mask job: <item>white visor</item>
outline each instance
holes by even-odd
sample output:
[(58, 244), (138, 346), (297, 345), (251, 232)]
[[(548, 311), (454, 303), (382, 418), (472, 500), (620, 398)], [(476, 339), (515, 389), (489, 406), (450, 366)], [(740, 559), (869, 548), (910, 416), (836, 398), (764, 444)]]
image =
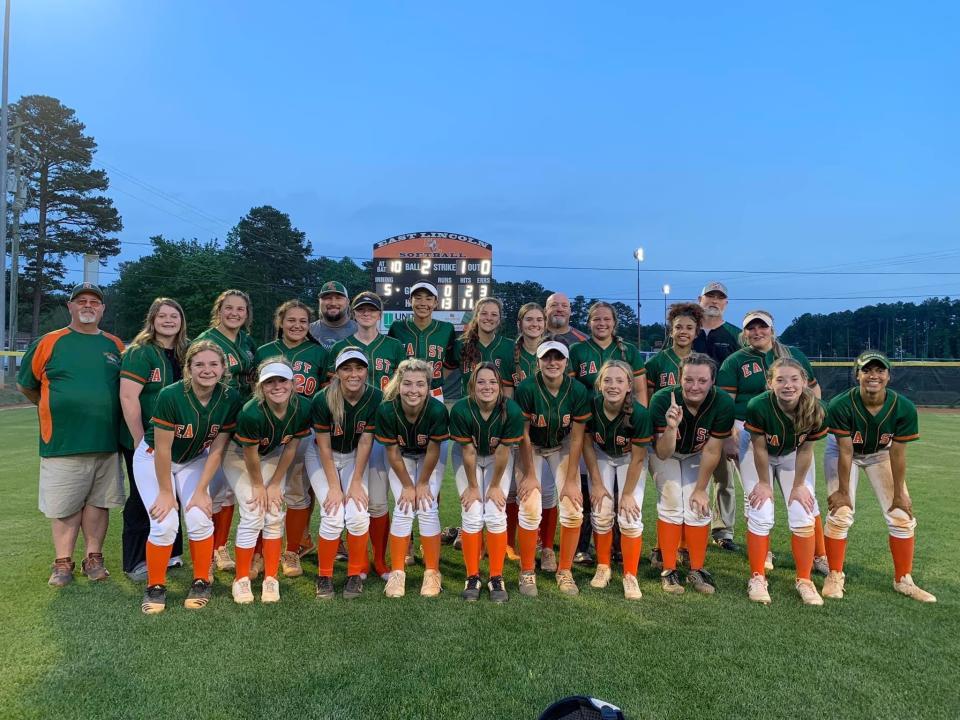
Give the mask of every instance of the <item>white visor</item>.
[(291, 368), (284, 363), (272, 362), (262, 367), (259, 373), (259, 381), (261, 383), (270, 378), (277, 377), (292, 381), (293, 376), (293, 372)]
[(438, 298), (439, 294), (438, 290), (433, 284), (426, 282), (418, 282), (413, 285), (410, 289), (410, 293), (411, 297), (418, 289), (424, 289), (428, 291), (433, 297)]
[(743, 319), (742, 328), (746, 329), (749, 324), (758, 319), (769, 327), (773, 327), (773, 318), (766, 312), (759, 311), (757, 312), (750, 313)]
[(354, 360), (358, 361), (366, 367), (369, 363), (366, 357), (360, 349), (347, 347), (338, 354), (335, 363), (335, 369), (339, 369), (343, 364), (349, 361)]
[(556, 341), (545, 341), (539, 345), (536, 352), (537, 358), (542, 358), (548, 352), (552, 350), (560, 353), (565, 358), (569, 358), (569, 350), (566, 344)]

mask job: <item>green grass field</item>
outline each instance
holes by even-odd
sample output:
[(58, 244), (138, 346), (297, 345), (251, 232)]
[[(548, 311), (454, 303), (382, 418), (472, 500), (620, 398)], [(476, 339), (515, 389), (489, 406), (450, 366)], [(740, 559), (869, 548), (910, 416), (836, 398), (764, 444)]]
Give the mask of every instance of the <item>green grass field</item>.
[[(380, 580), (368, 580), (366, 598), (356, 601), (317, 602), (313, 596), (314, 557), (305, 562), (306, 577), (282, 583), (283, 600), (278, 606), (234, 606), (227, 575), (218, 575), (213, 602), (200, 613), (182, 609), (190, 571), (172, 572), (166, 613), (146, 618), (138, 609), (143, 586), (130, 583), (120, 572), (120, 512), (113, 514), (106, 556), (114, 577), (96, 586), (81, 578), (60, 592), (45, 585), (52, 556), (49, 525), (36, 509), (37, 457), (35, 412), (21, 409), (0, 412), (0, 525), (2, 557), (0, 588), (0, 718), (535, 718), (552, 700), (568, 694), (591, 693), (621, 706), (628, 717), (960, 718), (960, 610), (956, 550), (960, 545), (956, 492), (960, 415), (923, 414), (922, 440), (911, 447), (910, 483), (919, 524), (914, 579), (939, 597), (937, 605), (923, 605), (893, 593), (885, 528), (868, 483), (860, 485), (858, 518), (848, 552), (848, 598), (817, 609), (802, 606), (792, 587), (793, 569), (781, 502), (773, 545), (779, 564), (771, 576), (772, 606), (753, 605), (746, 599), (747, 558), (709, 550), (708, 565), (718, 581), (718, 596), (665, 596), (645, 559), (641, 567), (642, 601), (624, 602), (617, 572), (609, 589), (595, 592), (587, 584), (592, 570), (575, 571), (583, 593), (574, 599), (559, 595), (551, 577), (541, 576), (538, 600), (516, 594), (517, 566), (508, 562), (509, 604), (463, 603), (458, 596), (464, 573), (456, 552), (443, 548), (444, 596), (428, 602), (417, 595), (421, 568), (409, 572), (407, 597), (397, 602), (384, 599)], [(650, 548), (655, 515), (652, 483), (645, 502), (645, 549)], [(458, 524), (458, 509), (448, 482), (443, 511), (444, 524)], [(336, 585), (342, 587), (343, 567), (338, 563)]]

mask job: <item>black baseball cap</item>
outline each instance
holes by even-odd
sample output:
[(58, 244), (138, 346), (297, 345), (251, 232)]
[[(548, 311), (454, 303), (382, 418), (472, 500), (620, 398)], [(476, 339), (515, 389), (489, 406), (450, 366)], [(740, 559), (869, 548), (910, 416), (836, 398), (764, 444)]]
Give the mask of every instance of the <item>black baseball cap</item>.
[(356, 309), (361, 306), (366, 305), (372, 306), (379, 311), (383, 311), (383, 303), (381, 298), (376, 293), (369, 291), (364, 291), (355, 296), (351, 304), (351, 309)]

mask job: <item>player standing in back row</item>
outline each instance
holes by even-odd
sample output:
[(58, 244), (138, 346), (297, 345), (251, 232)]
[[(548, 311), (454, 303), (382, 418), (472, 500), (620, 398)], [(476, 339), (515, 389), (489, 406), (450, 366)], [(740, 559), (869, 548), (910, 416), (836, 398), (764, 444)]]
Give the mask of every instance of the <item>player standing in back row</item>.
[[(433, 319), (433, 313), (437, 306), (439, 294), (435, 286), (426, 282), (420, 282), (413, 285), (410, 290), (410, 300), (413, 318), (395, 321), (391, 324), (388, 332), (389, 336), (400, 341), (406, 352), (407, 357), (424, 360), (431, 365), (430, 395), (443, 403), (443, 374), (444, 362), (454, 351), (456, 333), (452, 323)], [(445, 453), (440, 460), (441, 468), (445, 463)]]

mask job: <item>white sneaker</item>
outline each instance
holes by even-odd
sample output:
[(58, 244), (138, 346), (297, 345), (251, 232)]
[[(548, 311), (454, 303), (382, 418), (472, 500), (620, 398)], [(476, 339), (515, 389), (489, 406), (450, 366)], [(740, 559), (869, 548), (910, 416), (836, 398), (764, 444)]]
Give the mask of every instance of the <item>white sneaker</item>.
[(303, 575), (301, 560), (298, 552), (286, 551), (281, 554), (280, 561), (281, 567), (284, 577), (290, 578), (299, 577)]
[(822, 576), (825, 577), (830, 573), (829, 564), (827, 556), (823, 555), (824, 556), (815, 556), (812, 569), (813, 572)]
[(556, 555), (555, 551), (551, 548), (545, 548), (541, 550), (540, 561), (540, 567), (543, 572), (556, 572), (558, 567)]
[(222, 546), (214, 550), (213, 557), (214, 564), (218, 571), (225, 571), (234, 570), (236, 566), (234, 561), (231, 557), (229, 552), (226, 546)]
[(279, 582), (275, 577), (267, 577), (263, 578), (261, 600), (264, 603), (275, 603), (280, 601)]
[(806, 579), (796, 579), (795, 584), (797, 591), (805, 605), (818, 606), (823, 606), (823, 600), (812, 580)]
[(439, 571), (427, 569), (424, 572), (420, 593), (424, 597), (436, 597), (440, 595), (442, 591), (442, 577)]
[(761, 603), (767, 605), (771, 604), (771, 598), (768, 592), (768, 586), (766, 578), (758, 573), (754, 573), (748, 582), (748, 596), (751, 601)]
[(560, 592), (569, 596), (575, 596), (579, 594), (579, 589), (574, 579), (570, 570), (561, 570), (556, 573), (556, 579)]
[(607, 587), (611, 579), (611, 569), (609, 565), (602, 564), (598, 564), (594, 575), (590, 582), (591, 587), (598, 588), (603, 588)]
[(624, 575), (622, 579), (625, 599), (632, 600), (638, 600), (642, 598), (642, 594), (636, 576), (632, 575)]
[(234, 581), (232, 585), (232, 593), (235, 603), (240, 604), (250, 604), (254, 602), (254, 596), (252, 592), (250, 579), (247, 576)]
[(824, 581), (822, 591), (822, 598), (841, 599), (844, 597), (845, 582), (845, 573), (838, 571), (830, 571)]
[(405, 594), (405, 586), (406, 572), (398, 570), (391, 573), (384, 590), (384, 594), (390, 598), (402, 598)]
[(524, 571), (520, 573), (519, 580), (519, 593), (528, 597), (536, 597), (538, 593), (536, 575), (534, 571)]
[(935, 596), (928, 592), (918, 587), (914, 582), (909, 573), (901, 578), (900, 582), (894, 582), (894, 588), (897, 592), (905, 595), (911, 598), (922, 602), (933, 603), (937, 601)]
[(772, 571), (774, 568), (774, 556), (772, 552), (768, 551), (765, 558), (764, 567), (766, 571)]

